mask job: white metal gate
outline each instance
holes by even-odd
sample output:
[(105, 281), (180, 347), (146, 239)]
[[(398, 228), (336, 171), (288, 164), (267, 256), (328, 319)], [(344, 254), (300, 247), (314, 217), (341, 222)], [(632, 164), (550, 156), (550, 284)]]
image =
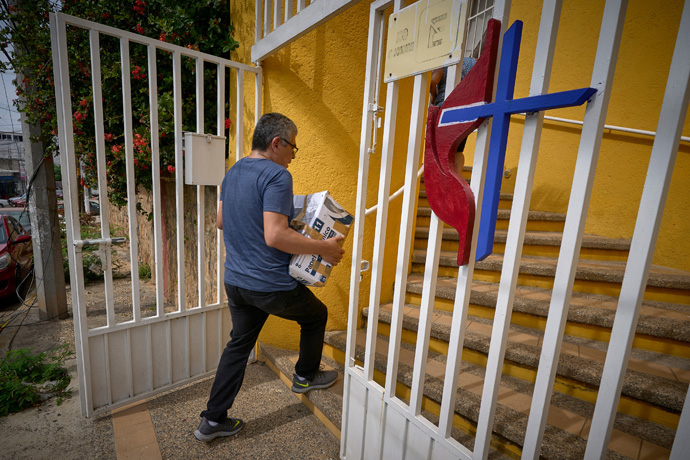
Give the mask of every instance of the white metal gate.
[[(234, 123), (237, 160), (242, 155), (245, 111), (254, 112), (255, 122), (260, 112), (261, 90), (261, 70), (257, 68), (63, 14), (53, 14), (50, 19), (62, 171), (73, 311), (82, 413), (88, 417), (101, 410), (113, 408), (189, 382), (212, 373), (215, 369), (230, 329), (229, 311), (224, 307), (223, 280), (224, 247), (221, 232), (216, 231), (215, 264), (216, 277), (215, 281), (216, 301), (206, 302), (205, 215), (205, 186), (197, 186), (196, 235), (185, 234), (182, 111), (181, 63), (183, 58), (195, 60), (196, 90), (196, 133), (204, 133), (204, 63), (216, 65), (217, 135), (224, 136), (225, 104), (233, 95), (226, 95), (225, 75), (236, 73), (236, 110)], [(127, 202), (132, 308), (128, 319), (117, 321), (113, 290), (112, 246), (125, 238), (111, 238), (103, 115), (100, 43), (102, 36), (115, 37), (119, 42), (124, 125), (124, 149), (126, 156)], [(94, 110), (98, 187), (100, 191), (101, 234), (99, 239), (82, 239), (79, 213), (77, 173), (67, 36), (67, 26), (88, 31), (90, 45), (92, 88)], [(131, 90), (130, 44), (144, 45), (147, 51), (149, 105), (150, 109), (153, 239), (155, 285), (155, 307), (150, 315), (142, 314), (140, 302), (140, 282), (138, 270), (137, 201), (135, 194)], [(161, 186), (159, 148), (159, 108), (156, 51), (169, 53), (172, 59), (174, 106), (174, 128), (175, 164), (174, 176), (175, 192), (177, 271), (176, 311), (166, 311), (163, 286), (163, 247)], [(104, 269), (104, 296), (107, 324), (89, 328), (85, 291), (82, 251), (88, 245), (97, 245)], [(184, 254), (192, 244), (197, 247), (198, 304), (186, 306)], [(255, 76), (255, 100), (252, 108), (244, 103), (245, 73)]]
[[(374, 381), (375, 345), (390, 186), (393, 147), (399, 86), (398, 81), (387, 84), (376, 224), (364, 361), (363, 366), (356, 365), (355, 350), (359, 310), (360, 280), (372, 123), (376, 115), (386, 8), (400, 9), (400, 1), (380, 0), (371, 4), (360, 151), (360, 156), (348, 324), (341, 457), (349, 459), (487, 458), (526, 224), (544, 112), (526, 115), (523, 137), (477, 429), (473, 451), (451, 438), (452, 422), (473, 269), (479, 219), (475, 220), (470, 263), (459, 269), (438, 427), (420, 414), (441, 238), (442, 224), (432, 213), (409, 404), (396, 396), (396, 391), (406, 280), (408, 270), (424, 113), (427, 105), (428, 76), (415, 75), (395, 282), (385, 387)], [(690, 95), (690, 6), (686, 0), (680, 26), (623, 283), (585, 455), (589, 458), (605, 458), (660, 223)], [(586, 109), (565, 226), (523, 450), (523, 458), (538, 458), (549, 406), (598, 157), (627, 5), (625, 0), (607, 0), (590, 85), (597, 90)], [(562, 1), (545, 0), (543, 8), (529, 95), (547, 94)], [(471, 187), (476, 199), (476, 216), (480, 215), (490, 127), (488, 120), (478, 130)], [(670, 458), (681, 459), (690, 451), (690, 398), (686, 398)], [(493, 15), (507, 30), (510, 2), (496, 0)], [(456, 69), (449, 69), (448, 86), (459, 80)]]

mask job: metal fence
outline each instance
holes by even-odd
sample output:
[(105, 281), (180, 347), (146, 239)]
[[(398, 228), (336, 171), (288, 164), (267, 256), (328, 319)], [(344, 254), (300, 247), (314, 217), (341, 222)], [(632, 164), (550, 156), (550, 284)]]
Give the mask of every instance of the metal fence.
[[(216, 135), (224, 136), (226, 102), (236, 107), (234, 130), (236, 157), (242, 156), (245, 112), (253, 113), (258, 120), (261, 97), (261, 71), (257, 68), (63, 14), (53, 14), (50, 18), (61, 159), (65, 196), (65, 219), (82, 413), (89, 416), (103, 409), (109, 409), (191, 381), (214, 372), (230, 326), (230, 318), (223, 301), (223, 273), (224, 251), (221, 232), (216, 231), (215, 248), (210, 249), (215, 265), (215, 301), (207, 302), (206, 217), (206, 186), (196, 185), (196, 232), (185, 231), (182, 98), (182, 61), (187, 58), (195, 62), (196, 133), (207, 133), (204, 124), (204, 65), (214, 66), (216, 78)], [(108, 190), (102, 85), (101, 44), (104, 36), (119, 43), (124, 149), (126, 161), (127, 206), (131, 301), (131, 308), (124, 312), (115, 300), (112, 255), (113, 245), (122, 243), (124, 239), (111, 236)], [(70, 86), (68, 27), (88, 31), (90, 51), (94, 127), (101, 226), (100, 238), (83, 239), (78, 205), (79, 187), (77, 172), (79, 166), (75, 149), (72, 94)], [(152, 191), (151, 195), (153, 231), (152, 243), (138, 241), (132, 99), (131, 88), (132, 76), (130, 46), (145, 46), (147, 59)], [(175, 218), (174, 227), (177, 264), (177, 293), (168, 293), (172, 301), (166, 306), (163, 263), (165, 239), (163, 230), (159, 138), (160, 134), (174, 136), (174, 210)], [(88, 326), (93, 312), (87, 311), (87, 303), (95, 301), (85, 290), (83, 250), (90, 246), (97, 247), (104, 273), (104, 293), (100, 302), (105, 308), (105, 325)], [(166, 53), (172, 62), (174, 132), (162, 133), (159, 127), (159, 109), (157, 53)], [(153, 305), (142, 313), (139, 253), (143, 243), (152, 244), (155, 291)], [(190, 272), (185, 268), (185, 253), (193, 248), (197, 254), (196, 268), (198, 300), (190, 305), (184, 287)], [(255, 77), (253, 106), (245, 106), (245, 74)], [(234, 76), (235, 96), (226, 87), (226, 75)], [(215, 215), (215, 208), (207, 210)]]
[[(422, 128), (429, 84), (425, 75), (414, 76), (401, 222), (384, 386), (375, 381), (376, 344), (392, 162), (398, 106), (399, 82), (387, 83), (377, 210), (370, 283), (360, 286), (370, 155), (368, 148), (372, 143), (381, 41), (388, 7), (397, 12), (402, 6), (399, 1), (379, 0), (371, 4), (363, 112), (348, 325), (341, 453), (342, 458), (487, 458), (489, 449), (530, 202), (544, 112), (526, 114), (514, 194), (473, 450), (469, 449), (451, 437), (461, 359), (473, 273), (479, 218), (475, 221), (469, 265), (459, 267), (438, 426), (423, 416), (421, 411), (443, 223), (433, 214), (431, 219), (409, 402), (396, 395), (403, 323), (406, 282), (410, 258)], [(685, 3), (637, 220), (586, 449), (585, 458), (605, 458), (645, 288), (690, 95), (690, 4)], [(608, 0), (605, 6), (590, 86), (597, 90), (586, 108), (562, 241), (523, 450), (523, 458), (538, 458), (544, 433), (595, 174), (627, 7), (626, 0)], [(529, 95), (548, 93), (562, 1), (545, 0), (543, 6)], [(488, 120), (478, 129), (471, 185), (476, 200), (476, 216), (480, 215), (487, 162), (489, 124)], [(687, 397), (670, 457), (682, 459), (690, 452), (690, 411)], [(356, 353), (360, 290), (369, 291), (369, 309), (362, 366)], [(507, 29), (511, 2), (496, 0), (492, 14)], [(446, 95), (454, 86), (460, 71), (449, 67)]]

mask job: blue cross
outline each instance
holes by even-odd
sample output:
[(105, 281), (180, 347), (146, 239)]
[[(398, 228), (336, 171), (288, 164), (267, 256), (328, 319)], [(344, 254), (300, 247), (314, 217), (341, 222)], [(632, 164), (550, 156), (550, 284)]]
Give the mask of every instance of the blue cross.
[(593, 88), (584, 88), (550, 94), (539, 95), (513, 100), (514, 89), (523, 23), (517, 20), (504, 35), (495, 101), (491, 103), (482, 103), (444, 109), (440, 118), (439, 127), (472, 121), (481, 118), (494, 117), (487, 163), (487, 168), (476, 255), (476, 261), (482, 260), (492, 253), (500, 193), (501, 182), (511, 115), (518, 113), (531, 113), (551, 109), (581, 105), (590, 99), (597, 91)]

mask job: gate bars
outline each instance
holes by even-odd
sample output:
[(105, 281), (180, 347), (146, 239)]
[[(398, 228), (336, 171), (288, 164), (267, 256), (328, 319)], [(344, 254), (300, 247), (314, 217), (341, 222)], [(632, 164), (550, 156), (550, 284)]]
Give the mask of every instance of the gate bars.
[[(398, 82), (388, 83), (371, 281), (369, 288), (369, 306), (363, 368), (355, 364), (356, 333), (359, 315), (360, 275), (369, 167), (369, 150), (376, 96), (377, 67), (381, 67), (378, 41), (384, 30), (386, 8), (401, 9), (401, 1), (379, 0), (371, 4), (363, 109), (347, 342), (341, 449), (341, 458), (487, 458), (504, 358), (544, 116), (543, 112), (526, 115), (512, 206), (474, 448), (472, 452), (450, 437), (474, 264), (474, 239), (469, 264), (459, 269), (438, 429), (421, 415), (421, 403), (429, 337), (429, 323), (433, 307), (442, 225), (432, 212), (409, 405), (395, 395), (403, 316), (404, 296), (411, 241), (410, 221), (413, 217), (420, 135), (417, 129), (410, 129), (392, 313), (385, 388), (373, 381), (382, 265), (388, 208), (393, 134), (396, 121)], [(685, 2), (657, 131), (637, 219), (589, 437), (584, 458), (603, 458), (606, 454), (657, 237), (690, 95), (690, 2)], [(598, 90), (586, 109), (564, 231), (522, 455), (526, 458), (539, 458), (551, 397), (598, 158), (628, 0), (606, 0), (590, 86)], [(529, 95), (548, 93), (562, 1), (544, 0)], [(487, 121), (478, 130), (471, 186), (477, 200), (476, 215), (480, 215), (489, 126)], [(690, 450), (690, 404), (686, 399), (670, 458), (679, 459)], [(422, 122), (428, 83), (424, 76), (415, 76), (411, 124)], [(496, 1), (493, 16), (507, 28), (511, 1)], [(448, 95), (456, 79), (454, 67), (448, 69)]]
[[(184, 225), (182, 101), (181, 96), (181, 61), (183, 56), (196, 60), (196, 130), (204, 134), (204, 106), (203, 69), (206, 62), (217, 65), (217, 135), (224, 136), (225, 71), (234, 69), (237, 73), (236, 113), (235, 117), (236, 161), (242, 156), (244, 125), (244, 73), (255, 75), (255, 123), (261, 112), (261, 69), (59, 13), (50, 16), (51, 35), (62, 171), (65, 182), (65, 215), (71, 283), (71, 289), (82, 413), (87, 416), (128, 403), (183, 384), (209, 374), (214, 370), (224, 344), (223, 336), (229, 329), (229, 315), (222, 303), (224, 247), (221, 231), (216, 232), (217, 296), (215, 303), (205, 304), (205, 186), (197, 186), (198, 304), (185, 309)], [(133, 319), (125, 322), (116, 322), (113, 290), (111, 245), (120, 241), (111, 237), (107, 187), (100, 54), (100, 37), (102, 33), (120, 40), (129, 231)], [(156, 289), (156, 310), (154, 316), (142, 318), (140, 308), (137, 225), (136, 220), (129, 43), (146, 46), (149, 70), (148, 82), (151, 130), (153, 218)], [(73, 130), (66, 26), (86, 29), (89, 33), (96, 144), (97, 172), (101, 213), (101, 238), (97, 240), (82, 240), (79, 220), (77, 170)], [(157, 80), (156, 53), (158, 49), (172, 55), (173, 69), (177, 259), (177, 311), (165, 314), (163, 284), (163, 238), (162, 234)], [(88, 244), (97, 244), (102, 258), (105, 292), (106, 326), (88, 329), (81, 248)]]

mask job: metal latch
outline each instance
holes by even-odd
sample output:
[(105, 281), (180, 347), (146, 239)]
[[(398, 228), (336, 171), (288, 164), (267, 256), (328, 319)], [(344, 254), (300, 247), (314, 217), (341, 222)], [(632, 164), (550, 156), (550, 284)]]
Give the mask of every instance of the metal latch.
[(362, 274), (370, 269), (370, 262), (366, 260), (362, 260), (361, 262), (360, 275), (360, 281), (362, 281)]
[(105, 238), (95, 239), (75, 240), (74, 243), (76, 254), (81, 254), (83, 248), (87, 246), (97, 246), (98, 248), (95, 252), (100, 258), (102, 266), (106, 270), (111, 270), (111, 265), (112, 259), (110, 247), (115, 244), (125, 243), (128, 239), (124, 237), (117, 237), (113, 238)]
[(127, 238), (123, 237), (116, 237), (114, 238), (105, 238), (95, 239), (75, 240), (73, 245), (77, 248), (82, 248), (86, 246), (99, 246), (104, 245), (119, 244), (127, 242)]

